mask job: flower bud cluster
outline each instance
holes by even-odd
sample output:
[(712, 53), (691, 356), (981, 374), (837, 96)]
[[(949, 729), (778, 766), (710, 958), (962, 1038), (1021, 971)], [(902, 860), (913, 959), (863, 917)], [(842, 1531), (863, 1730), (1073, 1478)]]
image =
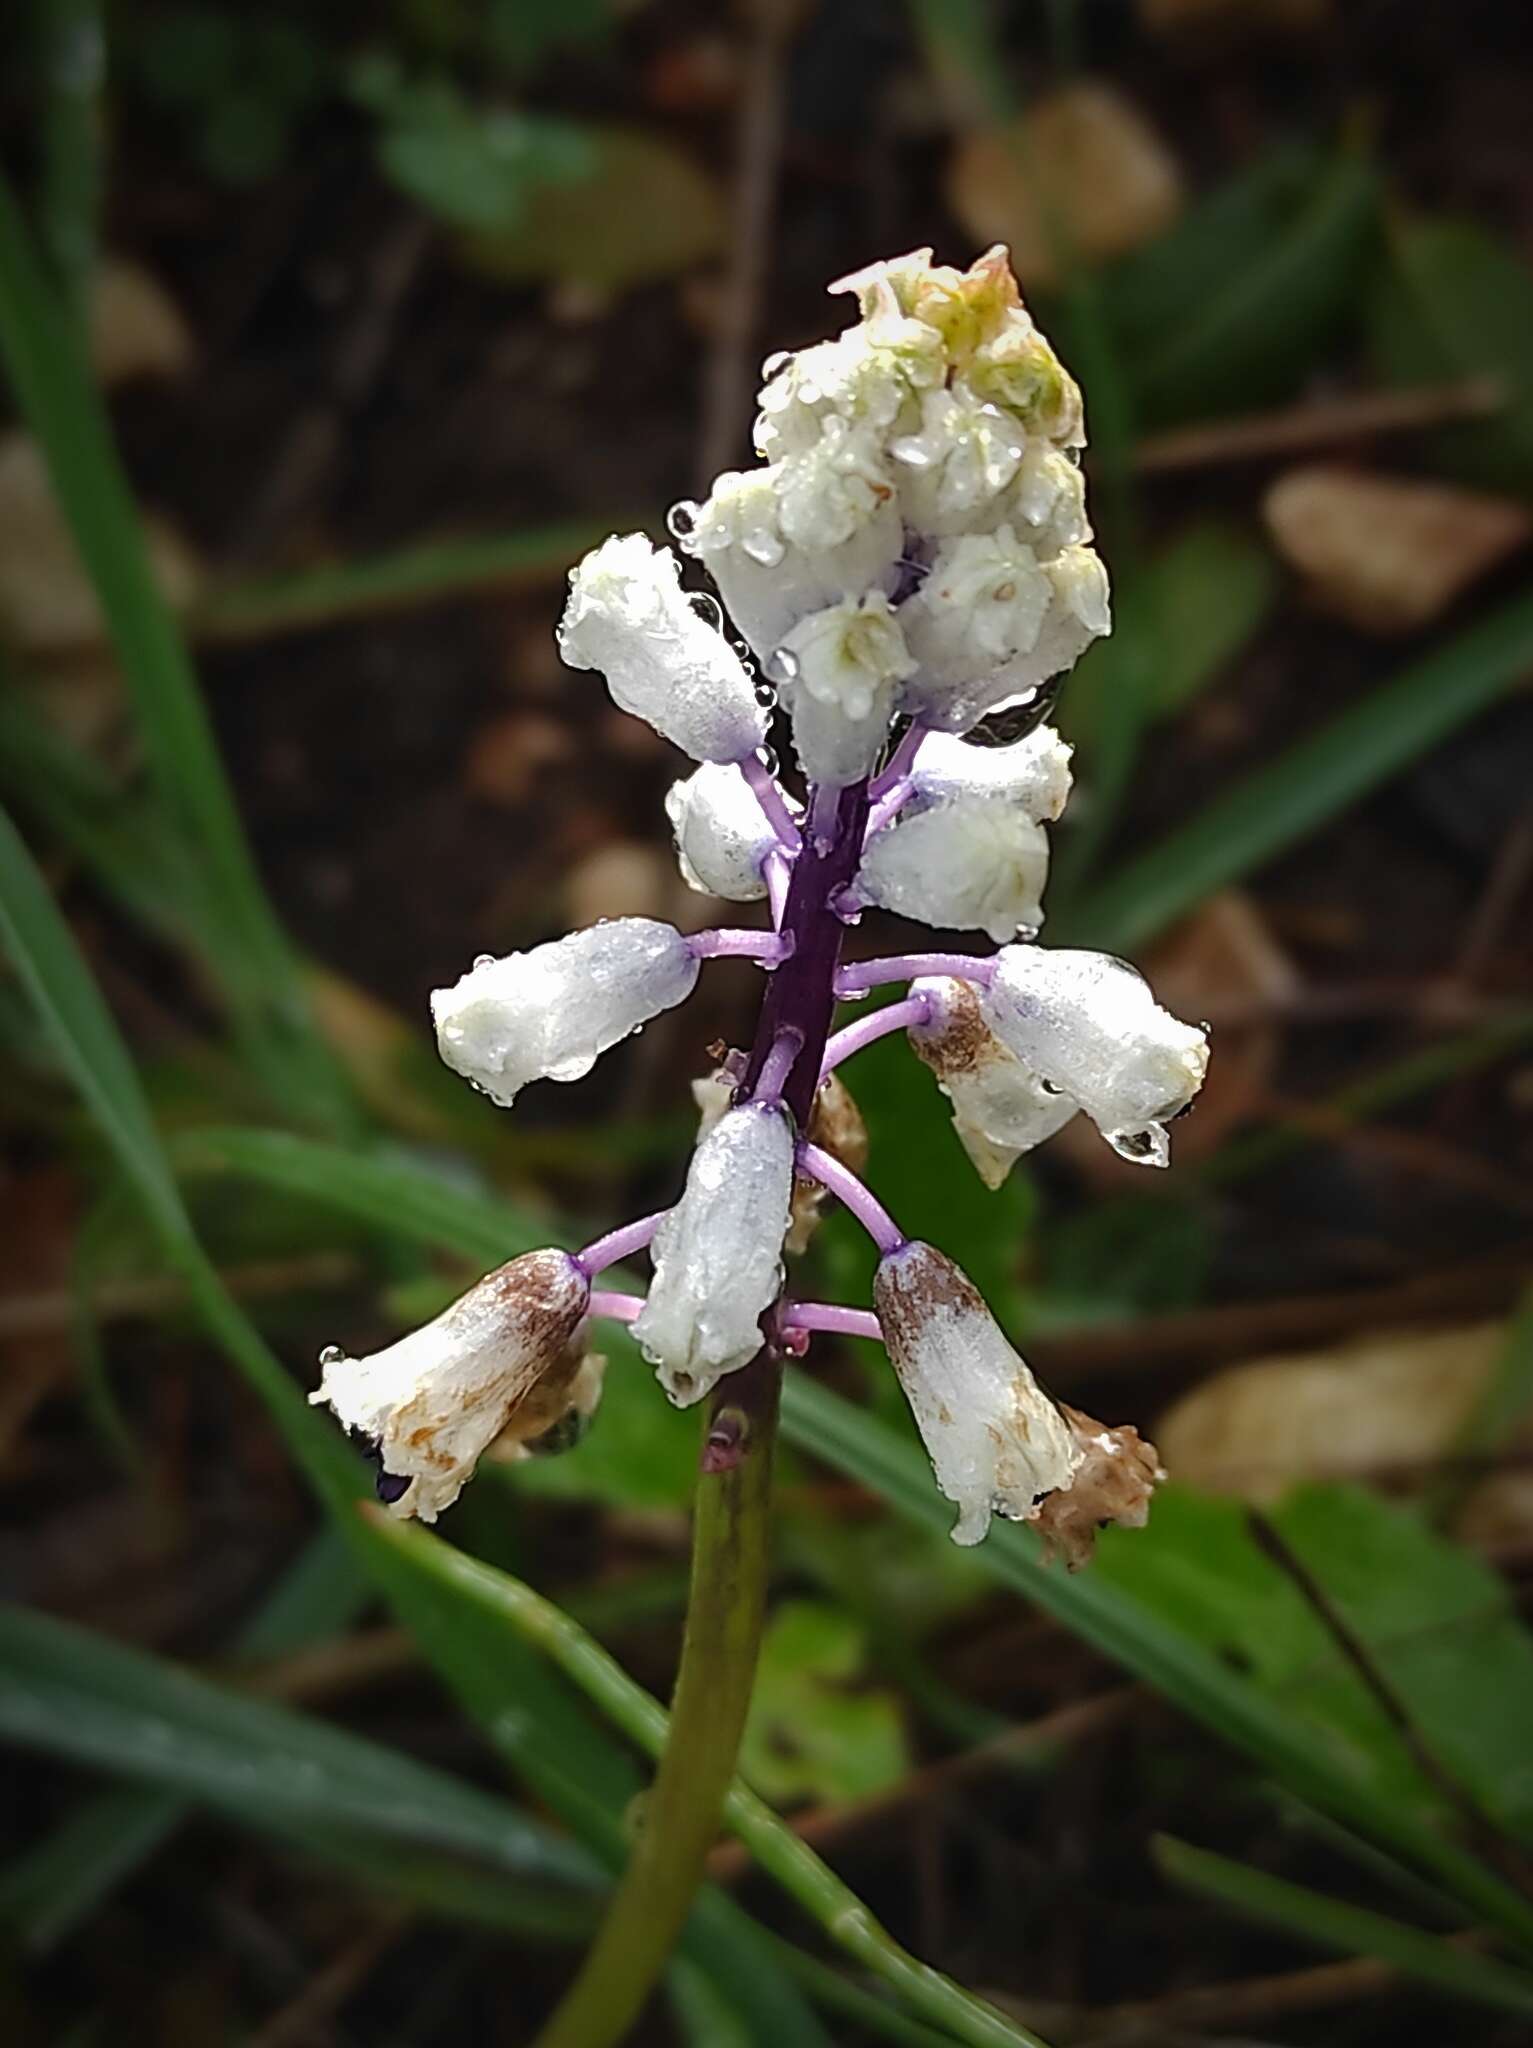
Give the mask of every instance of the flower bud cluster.
[[(580, 1079), (602, 1053), (690, 995), (706, 958), (751, 958), (768, 976), (753, 1044), (699, 1085), (702, 1130), (674, 1205), (569, 1254), (550, 1250), (511, 1261), (427, 1327), (366, 1359), (327, 1353), (319, 1394), (379, 1454), (381, 1494), (397, 1512), (432, 1519), (454, 1500), (478, 1458), (552, 1448), (591, 1414), (601, 1377), (583, 1336), (588, 1315), (625, 1319), (671, 1401), (689, 1407), (759, 1359), (795, 1358), (818, 1329), (882, 1337), (964, 1544), (981, 1539), (993, 1513), (1036, 1522), (1072, 1566), (1086, 1558), (1098, 1522), (1141, 1522), (1159, 1470), (1152, 1447), (1057, 1405), (1037, 1383), (964, 1273), (938, 1250), (906, 1237), (860, 1177), (867, 1135), (838, 1067), (865, 1042), (901, 1027), (952, 1103), (956, 1134), (988, 1187), (1079, 1113), (1126, 1159), (1166, 1165), (1169, 1122), (1190, 1104), (1204, 1076), (1206, 1034), (1164, 1011), (1132, 968), (1103, 955), (1038, 946), (1053, 824), (1071, 792), (1071, 749), (1043, 724), (1001, 747), (965, 737), (992, 710), (1032, 700), (1110, 625), (1107, 582), (1084, 511), (1080, 394), (1021, 304), (1003, 249), (958, 272), (917, 253), (843, 280), (860, 317), (836, 338), (768, 363), (756, 427), (759, 467), (718, 477), (703, 503), (676, 508), (672, 532), (714, 581), (742, 642), (727, 639), (717, 598), (682, 588), (678, 557), (637, 534), (609, 538), (574, 569), (558, 642), (571, 668), (601, 670), (613, 698), (697, 763), (665, 799), (683, 879), (725, 902), (766, 902), (772, 929), (682, 931), (647, 917), (620, 918), (499, 959), (485, 956), (432, 1003), (442, 1059), (505, 1107), (532, 1081)], [(864, 1223), (879, 1252), (873, 1311), (789, 1299), (784, 1274), (830, 1199)], [(991, 937), (996, 955), (920, 954), (842, 966), (843, 942), (868, 909)], [(780, 704), (807, 787), (790, 795), (765, 744)], [(653, 1272), (644, 1297), (594, 1287), (600, 1273), (647, 1250)], [(905, 997), (831, 1032), (835, 1004), (905, 981)]]

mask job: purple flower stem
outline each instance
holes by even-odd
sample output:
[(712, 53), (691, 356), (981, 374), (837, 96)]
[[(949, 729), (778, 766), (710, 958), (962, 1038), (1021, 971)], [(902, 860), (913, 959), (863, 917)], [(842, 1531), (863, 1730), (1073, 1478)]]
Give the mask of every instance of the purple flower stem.
[(870, 840), (892, 821), (914, 790), (914, 784), (907, 776), (897, 780), (871, 807), (865, 833), (865, 841)]
[(737, 928), (716, 928), (691, 934), (686, 941), (689, 948), (696, 959), (731, 957), (752, 958), (768, 966), (778, 966), (787, 956), (787, 943), (780, 933)]
[(929, 953), (887, 957), (852, 963), (836, 975), (835, 992), (839, 999), (850, 1000), (862, 996), (876, 986), (930, 976), (956, 977), (984, 987), (994, 978), (995, 957), (955, 953)]
[(821, 1072), (822, 1081), (840, 1064), (879, 1038), (893, 1032), (929, 1022), (931, 1007), (930, 998), (923, 994), (910, 997), (867, 1013), (835, 1033), (827, 1042)]
[(821, 1148), (803, 1141), (796, 1150), (799, 1168), (838, 1199), (866, 1230), (881, 1253), (887, 1255), (907, 1242), (905, 1236), (866, 1186), (847, 1168)]
[(873, 779), (869, 786), (871, 799), (876, 805), (900, 781), (906, 778), (930, 730), (917, 719), (912, 722), (895, 747), (883, 768)]
[(807, 826), (808, 838), (822, 856), (827, 855), (832, 849), (835, 842), (842, 789), (834, 784), (820, 784), (812, 786)]
[(644, 1307), (644, 1297), (608, 1290), (594, 1290), (589, 1298), (588, 1312), (591, 1316), (604, 1317), (626, 1323), (633, 1323)]
[(882, 1333), (877, 1317), (870, 1311), (834, 1304), (790, 1300), (783, 1303), (780, 1312), (781, 1320), (786, 1330), (817, 1331), (854, 1336), (881, 1343)]
[(598, 1238), (574, 1255), (574, 1263), (590, 1279), (608, 1267), (649, 1246), (658, 1227), (668, 1212), (663, 1210), (630, 1222)]
[(784, 1087), (802, 1044), (803, 1033), (795, 1024), (783, 1026), (760, 1068), (752, 1093), (753, 1100), (765, 1103), (781, 1102)]
[(837, 793), (830, 846), (823, 851), (811, 835), (795, 861), (783, 912), (782, 937), (789, 953), (767, 984), (752, 1050), (736, 1100), (748, 1099), (754, 1092), (761, 1070), (786, 1026), (802, 1034), (798, 1051), (782, 1087), (782, 1097), (802, 1132), (807, 1127), (835, 1008), (834, 983), (846, 930), (831, 905), (849, 883), (857, 865), (868, 806), (866, 784), (854, 784)]
[(768, 853), (764, 863), (764, 876), (774, 928), (781, 930), (791, 875), (791, 861), (780, 848)]
[(758, 755), (753, 753), (742, 759), (737, 766), (756, 797), (760, 806), (783, 848), (790, 857), (797, 852), (801, 843), (800, 830), (790, 811), (782, 788)]

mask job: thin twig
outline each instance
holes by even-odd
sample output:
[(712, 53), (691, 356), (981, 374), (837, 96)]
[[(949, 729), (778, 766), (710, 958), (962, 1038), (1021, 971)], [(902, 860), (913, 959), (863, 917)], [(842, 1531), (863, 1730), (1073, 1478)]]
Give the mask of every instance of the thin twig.
[(1504, 1308), (1519, 1296), (1533, 1262), (1533, 1245), (1521, 1244), (1477, 1261), (1464, 1261), (1389, 1286), (1318, 1293), (1207, 1308), (1061, 1332), (1038, 1332), (1029, 1343), (1029, 1359), (1052, 1384), (1100, 1373), (1212, 1360), (1228, 1362), (1280, 1347), (1320, 1344), (1347, 1334)]
[(415, 1917), (412, 1912), (398, 1908), (381, 1916), (374, 1924), (350, 1942), (310, 1980), (301, 1992), (247, 2039), (246, 2048), (295, 2048), (295, 2044), (313, 2039), (317, 2029), (329, 2021), (362, 1984)]
[(1499, 411), (1506, 402), (1505, 386), (1495, 378), (1478, 376), (1442, 384), (1317, 401), (1171, 430), (1143, 439), (1136, 450), (1136, 467), (1147, 474), (1279, 456), (1361, 437), (1413, 430), (1458, 420), (1481, 418)]
[[(912, 1772), (888, 1789), (859, 1800), (807, 1809), (785, 1820), (800, 1840), (818, 1851), (895, 1818), (912, 1806), (946, 1795), (962, 1784), (1095, 1733), (1116, 1723), (1140, 1696), (1138, 1687), (1128, 1685), (1068, 1703), (986, 1741)], [(720, 1884), (739, 1879), (751, 1863), (751, 1852), (741, 1840), (720, 1843), (709, 1858), (709, 1874)]]
[(1421, 1771), (1460, 1819), (1467, 1838), (1494, 1868), (1526, 1894), (1533, 1896), (1533, 1865), (1424, 1737), (1408, 1707), (1380, 1667), (1369, 1646), (1360, 1637), (1325, 1588), (1267, 1515), (1254, 1508), (1247, 1508), (1247, 1524), (1258, 1547), (1289, 1577), (1318, 1617)]
[[(338, 1252), (321, 1252), (288, 1259), (254, 1262), (225, 1270), (221, 1278), (235, 1298), (252, 1299), (285, 1294), (301, 1289), (328, 1289), (346, 1286), (357, 1277), (359, 1263), (351, 1254)], [(185, 1305), (188, 1289), (179, 1276), (165, 1275), (104, 1282), (89, 1290), (89, 1304), (93, 1315), (103, 1322), (156, 1316)], [(69, 1290), (49, 1290), (0, 1301), (0, 1339), (52, 1334), (72, 1329), (77, 1308), (76, 1296)]]

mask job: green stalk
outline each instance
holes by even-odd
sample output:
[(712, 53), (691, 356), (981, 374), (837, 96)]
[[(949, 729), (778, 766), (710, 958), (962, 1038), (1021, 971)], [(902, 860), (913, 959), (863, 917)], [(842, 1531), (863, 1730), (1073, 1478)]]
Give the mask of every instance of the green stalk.
[[(1036, 2048), (1036, 2037), (900, 1947), (855, 1894), (773, 1810), (736, 1777), (724, 1802), (725, 1819), (759, 1865), (848, 1956), (952, 2040), (977, 2048)], [(567, 1612), (517, 1579), (402, 1523), (378, 1524), (388, 1540), (419, 1551), (424, 1567), (503, 1619), (551, 1659), (637, 1747), (657, 1758), (666, 1752), (672, 1719)]]
[(726, 1471), (709, 1470), (706, 1449), (695, 1496), (691, 1579), (685, 1634), (667, 1743), (651, 1790), (644, 1801), (639, 1839), (596, 1938), (570, 1989), (537, 2039), (535, 2048), (606, 2048), (625, 2037), (661, 1973), (687, 1918), (719, 1826), (750, 1701), (764, 1616), (769, 1562), (769, 1504), (781, 1376), (779, 1365), (763, 1354), (711, 1402), (705, 1445), (725, 1437), (740, 1445), (738, 1458)]

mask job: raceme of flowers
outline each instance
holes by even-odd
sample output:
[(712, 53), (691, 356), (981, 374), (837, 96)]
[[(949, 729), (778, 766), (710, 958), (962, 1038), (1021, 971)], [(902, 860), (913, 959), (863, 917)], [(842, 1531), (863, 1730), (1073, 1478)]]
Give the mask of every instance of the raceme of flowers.
[[(907, 1396), (962, 1544), (981, 1540), (993, 1513), (1036, 1523), (1072, 1566), (1085, 1560), (1100, 1522), (1143, 1523), (1159, 1471), (1153, 1447), (1052, 1401), (953, 1259), (904, 1233), (859, 1176), (867, 1141), (841, 1067), (873, 1038), (901, 1030), (951, 1102), (956, 1134), (987, 1186), (999, 1187), (1018, 1158), (1082, 1115), (1123, 1158), (1165, 1166), (1171, 1122), (1192, 1103), (1207, 1066), (1206, 1033), (1164, 1011), (1134, 969), (1108, 956), (1039, 944), (1050, 840), (1071, 786), (1070, 748), (1041, 720), (1051, 686), (1110, 624), (1108, 584), (1084, 509), (1081, 396), (1021, 303), (1004, 248), (957, 272), (920, 251), (842, 280), (861, 316), (833, 339), (768, 361), (756, 425), (757, 467), (719, 476), (706, 500), (673, 509), (670, 532), (719, 594), (685, 588), (678, 554), (637, 533), (609, 538), (573, 570), (558, 644), (572, 669), (601, 671), (613, 699), (692, 758), (666, 800), (683, 877), (694, 889), (735, 903), (765, 903), (770, 925), (691, 932), (645, 917), (622, 917), (504, 958), (483, 958), (432, 1003), (442, 1059), (504, 1107), (531, 1081), (579, 1079), (611, 1047), (689, 996), (707, 959), (741, 956), (761, 969), (764, 990), (754, 1040), (698, 1086), (703, 1126), (676, 1202), (583, 1248), (513, 1258), (430, 1324), (368, 1359), (327, 1352), (320, 1399), (377, 1451), (380, 1494), (396, 1513), (432, 1520), (455, 1499), (482, 1455), (523, 1455), (565, 1438), (595, 1404), (601, 1371), (585, 1340), (591, 1318), (625, 1319), (671, 1401), (691, 1406), (760, 1356), (793, 1360), (818, 1330), (880, 1337)], [(880, 1253), (871, 1309), (799, 1300), (786, 1288), (785, 1254), (802, 1248), (827, 1197), (859, 1219)], [(995, 941), (996, 952), (926, 952), (849, 962), (842, 956), (867, 907)], [(601, 1288), (602, 1273), (647, 1251), (652, 1275), (644, 1296)], [(801, 801), (781, 781), (768, 737), (782, 714), (804, 784)], [(837, 1027), (836, 1010), (892, 983), (905, 992)], [(1010, 744), (983, 744), (973, 728), (999, 712), (1022, 724)]]

